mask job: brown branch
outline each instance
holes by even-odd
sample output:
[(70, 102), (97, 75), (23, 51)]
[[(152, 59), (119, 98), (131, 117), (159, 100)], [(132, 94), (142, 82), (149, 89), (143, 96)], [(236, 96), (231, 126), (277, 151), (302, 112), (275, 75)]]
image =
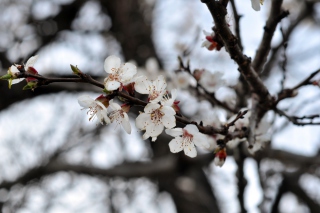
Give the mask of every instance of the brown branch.
[(235, 31), (238, 41), (239, 48), (243, 51), (243, 47), (241, 38), (240, 29), (240, 20), (242, 16), (243, 15), (239, 15), (236, 7), (235, 2), (234, 0), (230, 0), (232, 9), (235, 22)]
[[(275, 108), (274, 111), (280, 115), (285, 117), (294, 124), (299, 126), (312, 125), (320, 125), (320, 121), (318, 122), (314, 122), (313, 119), (320, 117), (320, 115), (303, 116), (302, 117), (292, 116), (287, 115), (285, 112), (279, 109)], [(308, 122), (302, 122), (298, 120), (305, 120), (303, 119), (311, 120)]]
[(288, 89), (285, 89), (278, 93), (278, 97), (276, 101), (274, 102), (274, 106), (275, 106), (282, 100), (286, 98), (293, 97), (294, 97), (296, 92), (295, 91), (301, 87), (307, 85), (311, 85), (312, 83), (311, 79), (319, 73), (320, 73), (320, 68), (312, 73), (305, 79), (292, 88)]
[[(23, 78), (32, 77), (38, 79), (38, 85), (46, 85), (57, 82), (67, 82), (88, 83), (96, 86), (100, 88), (104, 88), (103, 84), (93, 79), (90, 75), (84, 74), (80, 72), (80, 73), (77, 74), (81, 77), (79, 78), (49, 78), (39, 75), (35, 75), (26, 72), (20, 73), (19, 73), (17, 77), (19, 78)], [(224, 128), (217, 128), (210, 126), (204, 127), (200, 125), (195, 122), (190, 121), (184, 118), (177, 115), (176, 116), (176, 120), (184, 124), (194, 124), (198, 126), (199, 131), (205, 134), (221, 134), (225, 135), (228, 134), (228, 130)], [(131, 96), (123, 92), (118, 91), (114, 91), (111, 95), (112, 96), (119, 96), (129, 101), (135, 105), (141, 106), (145, 106), (149, 103), (136, 98)]]
[(289, 15), (289, 11), (282, 11), (281, 6), (283, 1), (281, 0), (272, 0), (271, 10), (269, 16), (269, 17), (264, 28), (264, 33), (260, 44), (255, 57), (252, 63), (253, 68), (254, 68), (257, 73), (260, 73), (262, 67), (266, 61), (271, 47), (271, 41), (273, 37), (276, 27), (280, 21), (284, 18)]
[(261, 74), (262, 77), (267, 77), (270, 73), (274, 63), (275, 62), (277, 58), (278, 52), (285, 42), (288, 41), (291, 35), (294, 30), (299, 24), (299, 23), (311, 14), (312, 14), (312, 8), (314, 3), (311, 1), (309, 2), (305, 2), (305, 4), (301, 9), (299, 14), (297, 18), (293, 21), (291, 23), (287, 29), (284, 37), (281, 43), (276, 46), (277, 47), (272, 48), (270, 56), (268, 62), (266, 63), (264, 68)]
[(219, 2), (212, 0), (203, 0), (202, 2), (206, 3), (207, 6), (210, 11), (215, 23), (215, 32), (223, 42), (227, 51), (228, 51), (231, 58), (238, 64), (240, 73), (243, 75), (246, 81), (249, 85), (252, 91), (256, 93), (260, 98), (260, 104), (265, 106), (267, 109), (272, 101), (272, 99), (267, 89), (251, 65), (251, 60), (247, 56), (243, 54), (241, 49), (238, 44), (237, 38), (233, 35), (229, 28), (228, 24), (226, 23), (225, 18), (227, 11), (225, 7)]

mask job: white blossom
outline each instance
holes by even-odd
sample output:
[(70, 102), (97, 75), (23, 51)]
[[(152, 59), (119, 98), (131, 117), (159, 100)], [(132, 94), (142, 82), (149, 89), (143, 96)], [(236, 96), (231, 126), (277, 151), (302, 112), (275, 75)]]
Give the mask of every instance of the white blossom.
[(152, 141), (156, 140), (158, 135), (160, 135), (165, 127), (170, 129), (176, 126), (176, 120), (174, 115), (176, 114), (175, 110), (172, 107), (168, 106), (161, 105), (154, 103), (148, 103), (144, 109), (144, 113), (141, 113), (136, 119), (136, 127), (142, 130), (145, 130), (146, 132), (143, 138), (145, 139), (149, 137), (152, 137)]
[(181, 89), (187, 89), (190, 84), (190, 75), (186, 72), (178, 72), (174, 77), (173, 75), (173, 79), (172, 79), (175, 86)]
[(110, 107), (112, 111), (108, 113), (108, 116), (113, 124), (114, 121), (116, 121), (117, 124), (121, 124), (125, 131), (129, 134), (131, 133), (131, 127), (128, 115), (127, 114), (121, 107), (119, 104), (113, 102), (113, 99), (109, 101), (109, 109)]
[(96, 116), (98, 118), (98, 122), (99, 122), (102, 124), (107, 123), (105, 124), (109, 124), (110, 122), (110, 120), (108, 116), (107, 108), (99, 101), (93, 99), (89, 96), (87, 95), (83, 95), (78, 98), (78, 101), (79, 105), (83, 107), (83, 109), (89, 109), (87, 113), (90, 117), (89, 116), (89, 121), (93, 120)]
[(138, 77), (135, 81), (135, 90), (140, 93), (143, 94), (149, 94), (148, 100), (152, 103), (156, 103), (160, 101), (165, 93), (166, 93), (166, 88), (167, 84), (164, 77), (161, 75), (159, 76), (158, 76), (156, 80), (152, 81), (148, 80), (149, 79), (145, 76), (142, 76)]
[(260, 4), (263, 5), (264, 0), (251, 0), (252, 8), (256, 11), (260, 11)]
[(184, 128), (166, 129), (165, 132), (169, 135), (176, 137), (170, 141), (169, 146), (171, 152), (175, 153), (179, 152), (183, 150), (186, 155), (190, 157), (195, 157), (197, 156), (197, 152), (195, 146), (195, 145), (204, 148), (209, 148), (210, 146), (205, 135), (199, 132), (198, 128), (194, 125), (193, 124), (189, 124)]
[(108, 91), (112, 91), (118, 89), (119, 87), (121, 91), (123, 86), (131, 82), (133, 78), (137, 71), (137, 70), (136, 66), (131, 63), (126, 63), (122, 65), (121, 62), (120, 58), (116, 57), (118, 56), (111, 55), (105, 59), (104, 66), (105, 71), (109, 74), (107, 78), (105, 78), (104, 83), (105, 87)]
[(208, 71), (204, 71), (201, 75), (199, 82), (208, 92), (212, 93), (217, 91), (220, 87), (225, 85), (225, 80), (222, 79), (223, 73), (219, 72), (216, 72), (212, 73)]

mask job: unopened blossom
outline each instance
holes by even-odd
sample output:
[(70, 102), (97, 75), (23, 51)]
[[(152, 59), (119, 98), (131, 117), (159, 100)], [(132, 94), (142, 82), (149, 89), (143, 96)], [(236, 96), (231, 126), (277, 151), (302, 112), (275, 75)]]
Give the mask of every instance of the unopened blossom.
[(149, 79), (145, 76), (138, 77), (135, 81), (135, 90), (140, 93), (143, 94), (147, 94), (149, 95), (148, 100), (149, 102), (154, 103), (158, 103), (162, 98), (166, 92), (167, 82), (166, 84), (165, 78), (161, 75), (159, 76), (158, 76), (156, 80), (152, 81), (148, 80)]
[(217, 91), (218, 89), (226, 84), (224, 79), (222, 79), (223, 73), (219, 72), (216, 72), (212, 73), (208, 71), (204, 71), (201, 75), (199, 82), (208, 92), (212, 93)]
[(215, 49), (219, 51), (221, 49), (221, 45), (217, 42), (215, 33), (214, 32), (210, 33), (205, 31), (204, 29), (203, 31), (206, 40), (202, 43), (202, 47), (206, 47), (207, 49), (211, 51)]
[(17, 74), (21, 73), (20, 72), (15, 65), (12, 65), (8, 70), (7, 75), (1, 77), (1, 79), (7, 79), (9, 83), (9, 89), (10, 89), (12, 84), (15, 84), (20, 82), (25, 79), (23, 78), (17, 78)]
[(127, 114), (123, 108), (118, 104), (113, 102), (113, 100), (110, 100), (109, 104), (109, 108), (111, 108), (111, 112), (108, 113), (108, 118), (109, 116), (111, 123), (116, 122), (117, 124), (121, 124), (124, 130), (129, 134), (131, 133), (131, 127), (128, 115)]
[(197, 152), (195, 146), (195, 145), (204, 148), (209, 148), (210, 146), (205, 135), (199, 132), (198, 128), (194, 125), (192, 124), (188, 124), (182, 129), (183, 128), (166, 129), (165, 132), (169, 135), (176, 137), (170, 141), (169, 146), (171, 152), (175, 153), (179, 152), (183, 150), (186, 155), (193, 158), (197, 156)]
[(143, 138), (145, 139), (149, 137), (152, 137), (152, 141), (155, 141), (157, 138), (162, 132), (164, 128), (165, 127), (169, 129), (170, 129), (176, 126), (175, 111), (172, 107), (168, 106), (161, 105), (154, 103), (148, 103), (144, 109), (144, 113), (141, 113), (136, 119), (136, 124), (137, 128), (141, 129), (146, 131), (144, 136)]
[(105, 98), (103, 96), (99, 96), (96, 100), (92, 99), (91, 97), (87, 95), (83, 95), (78, 98), (78, 101), (79, 105), (83, 107), (83, 109), (89, 109), (87, 113), (90, 117), (89, 116), (89, 121), (93, 120), (96, 117), (101, 124), (108, 124), (111, 122), (108, 116), (108, 113), (107, 108), (103, 103)]
[[(38, 58), (38, 55), (37, 55), (30, 57), (27, 62), (24, 66), (25, 71), (34, 75), (37, 75), (38, 74), (37, 70), (33, 67)], [(28, 82), (36, 82), (39, 81), (35, 78), (31, 77), (27, 77), (26, 80)], [(15, 65), (19, 67), (20, 66), (22, 65), (20, 65)]]
[(256, 11), (260, 11), (260, 4), (263, 5), (264, 0), (251, 0), (252, 8)]
[(218, 149), (215, 154), (214, 163), (217, 167), (218, 166), (222, 167), (225, 162), (227, 156), (226, 149), (227, 148), (218, 148)]
[(127, 84), (131, 82), (134, 76), (137, 72), (137, 70), (136, 66), (131, 63), (129, 63), (121, 64), (121, 60), (117, 56), (111, 55), (105, 59), (104, 66), (105, 71), (109, 74), (107, 78), (105, 78), (104, 83), (106, 90), (111, 91), (118, 89), (122, 90), (122, 87)]

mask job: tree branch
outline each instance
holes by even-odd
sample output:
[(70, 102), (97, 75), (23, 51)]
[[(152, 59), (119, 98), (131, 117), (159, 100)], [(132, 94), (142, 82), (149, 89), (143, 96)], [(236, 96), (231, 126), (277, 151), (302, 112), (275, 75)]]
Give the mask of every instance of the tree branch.
[(252, 63), (253, 68), (254, 68), (257, 73), (260, 73), (262, 67), (267, 59), (271, 46), (271, 41), (273, 37), (276, 27), (280, 21), (284, 18), (290, 14), (288, 13), (290, 12), (281, 10), (282, 0), (272, 0), (271, 10), (269, 16), (269, 17), (264, 28), (264, 33), (260, 44), (255, 57)]

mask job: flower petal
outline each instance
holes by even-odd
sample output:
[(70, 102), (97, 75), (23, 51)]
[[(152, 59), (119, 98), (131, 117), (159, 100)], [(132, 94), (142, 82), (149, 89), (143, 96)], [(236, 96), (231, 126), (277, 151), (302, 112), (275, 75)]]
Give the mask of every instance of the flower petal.
[(169, 136), (177, 137), (183, 135), (183, 133), (182, 128), (176, 128), (172, 129), (167, 129), (165, 130), (166, 134), (171, 135)]
[(125, 131), (129, 134), (131, 134), (131, 127), (129, 119), (127, 113), (124, 113), (124, 117), (121, 122), (121, 124)]
[(91, 97), (87, 95), (83, 95), (83, 96), (78, 97), (78, 101), (79, 105), (85, 108), (89, 108), (94, 102), (94, 101)]
[(27, 62), (25, 66), (26, 71), (28, 68), (29, 67), (33, 67), (33, 66), (37, 60), (38, 59), (38, 55), (37, 55), (30, 57)]
[(152, 84), (148, 79), (146, 76), (143, 76), (136, 78), (135, 84), (134, 86), (136, 91), (141, 94), (149, 94), (149, 92), (151, 88)]
[(125, 82), (126, 81), (131, 80), (136, 73), (137, 73), (137, 69), (135, 65), (131, 63), (125, 63), (123, 67), (122, 66), (121, 80)]
[(183, 146), (182, 139), (181, 137), (177, 137), (177, 138), (172, 139), (169, 144), (170, 151), (173, 153), (175, 153), (179, 152), (183, 150)]
[(173, 115), (169, 115), (165, 114), (161, 119), (162, 124), (167, 128), (170, 129), (176, 126), (176, 120), (174, 116)]
[(121, 85), (120, 82), (116, 81), (108, 81), (105, 83), (105, 87), (108, 91), (112, 91), (118, 89), (120, 86)]
[(135, 124), (136, 122), (136, 127), (142, 130), (145, 130), (147, 125), (151, 122), (151, 119), (150, 114), (142, 113), (141, 114), (140, 113), (136, 119)]
[(146, 130), (147, 134), (151, 136), (152, 137), (153, 137), (157, 136), (161, 134), (164, 128), (164, 125), (160, 123), (161, 124), (157, 124), (151, 123), (150, 124), (146, 126)]
[(192, 157), (192, 158), (197, 156), (197, 152), (195, 147), (193, 143), (188, 143), (188, 145), (185, 145), (184, 148), (184, 152), (187, 156)]
[(121, 62), (120, 58), (116, 56), (112, 55), (110, 56), (105, 59), (104, 66), (104, 70), (108, 73), (112, 73), (116, 70), (120, 68)]
[(164, 93), (167, 86), (166, 80), (165, 80), (164, 76), (160, 75), (161, 76), (158, 76), (156, 80), (152, 83), (155, 87), (156, 91), (164, 91)]
[(144, 109), (145, 112), (147, 113), (151, 113), (155, 110), (159, 108), (161, 106), (159, 104), (151, 103), (150, 103), (146, 105)]
[(209, 148), (210, 146), (210, 142), (209, 144), (208, 139), (204, 134), (200, 133), (196, 133), (198, 134), (194, 134), (193, 137), (193, 141), (196, 146), (203, 148)]

